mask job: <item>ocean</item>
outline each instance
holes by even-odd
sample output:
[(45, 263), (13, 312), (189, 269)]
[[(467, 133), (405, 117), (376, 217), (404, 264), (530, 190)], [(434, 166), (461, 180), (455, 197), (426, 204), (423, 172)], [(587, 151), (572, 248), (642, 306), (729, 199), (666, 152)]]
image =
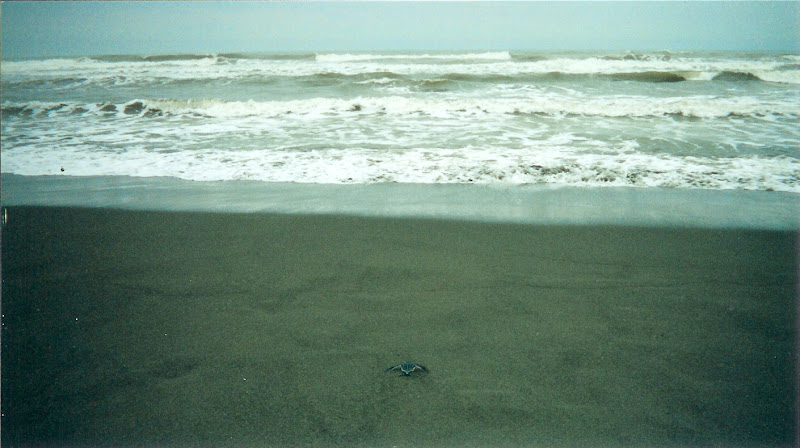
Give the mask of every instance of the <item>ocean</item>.
[(795, 54), (666, 52), (636, 53), (557, 53), (494, 51), (490, 52), (405, 52), (365, 53), (123, 55), (2, 61), (2, 173), (23, 175), (164, 177), (196, 181), (243, 180), (321, 184), (439, 183), (780, 191), (800, 194), (800, 56)]

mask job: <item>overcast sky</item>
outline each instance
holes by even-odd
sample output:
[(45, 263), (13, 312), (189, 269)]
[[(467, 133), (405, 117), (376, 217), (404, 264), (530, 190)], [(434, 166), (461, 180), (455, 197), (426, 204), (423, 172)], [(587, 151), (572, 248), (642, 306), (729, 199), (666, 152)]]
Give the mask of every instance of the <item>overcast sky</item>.
[(117, 54), (156, 54), (179, 53), (394, 50), (681, 50), (763, 50), (800, 51), (800, 1), (788, 2), (761, 1), (757, 2), (455, 2), (72, 2), (2, 2), (2, 49), (4, 58)]

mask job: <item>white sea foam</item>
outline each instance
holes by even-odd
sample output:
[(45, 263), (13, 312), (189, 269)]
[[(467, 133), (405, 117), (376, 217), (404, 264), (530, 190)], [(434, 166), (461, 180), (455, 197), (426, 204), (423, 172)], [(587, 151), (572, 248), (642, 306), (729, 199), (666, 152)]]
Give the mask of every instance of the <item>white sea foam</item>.
[(482, 60), (494, 61), (511, 59), (511, 54), (507, 51), (502, 51), (498, 52), (470, 53), (461, 53), (449, 54), (445, 53), (437, 54), (431, 54), (427, 53), (423, 54), (412, 53), (400, 54), (348, 54), (336, 53), (316, 54), (316, 61), (321, 62), (350, 62), (367, 61), (390, 60), (442, 60), (446, 61), (459, 60), (479, 61)]
[(154, 153), (144, 149), (135, 149), (111, 154), (86, 150), (82, 147), (63, 148), (49, 153), (42, 151), (17, 151), (4, 155), (3, 172), (27, 175), (58, 175), (61, 167), (66, 167), (66, 174), (93, 175), (127, 175), (149, 177), (172, 177), (202, 181), (243, 179), (276, 182), (329, 183), (372, 183), (376, 182), (433, 183), (552, 184), (580, 186), (625, 186), (679, 188), (770, 190), (800, 193), (800, 161), (790, 158), (768, 158), (753, 157), (732, 159), (686, 158), (658, 155), (630, 154), (609, 156), (598, 154), (578, 154), (569, 147), (556, 145), (535, 152), (506, 149), (485, 150), (472, 148), (445, 151), (433, 148), (415, 148), (403, 151), (381, 152), (366, 148), (350, 148), (343, 150), (236, 152), (219, 150), (190, 152)]

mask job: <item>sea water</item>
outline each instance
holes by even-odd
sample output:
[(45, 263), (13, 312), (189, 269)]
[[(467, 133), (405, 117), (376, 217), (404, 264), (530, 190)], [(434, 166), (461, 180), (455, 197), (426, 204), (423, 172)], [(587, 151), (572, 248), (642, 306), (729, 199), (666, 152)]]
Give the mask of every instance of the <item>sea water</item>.
[(309, 183), (441, 183), (759, 190), (800, 193), (800, 58), (797, 54), (656, 52), (650, 53), (551, 53), (501, 52), (122, 55), (2, 61), (2, 173), (29, 175), (169, 177), (197, 181), (244, 180)]

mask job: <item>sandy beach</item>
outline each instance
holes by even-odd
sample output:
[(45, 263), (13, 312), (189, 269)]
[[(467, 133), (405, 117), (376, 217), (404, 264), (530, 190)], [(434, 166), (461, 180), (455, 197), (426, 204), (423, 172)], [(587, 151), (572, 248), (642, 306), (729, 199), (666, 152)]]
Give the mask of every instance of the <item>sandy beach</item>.
[[(791, 446), (795, 436), (796, 233), (791, 231), (607, 226), (551, 226), (420, 219), (262, 214), (189, 213), (76, 208), (10, 207), (2, 238), (2, 407), (3, 446), (260, 446), (281, 445), (412, 446)], [(405, 377), (385, 369), (406, 359), (426, 365), (430, 372)]]

